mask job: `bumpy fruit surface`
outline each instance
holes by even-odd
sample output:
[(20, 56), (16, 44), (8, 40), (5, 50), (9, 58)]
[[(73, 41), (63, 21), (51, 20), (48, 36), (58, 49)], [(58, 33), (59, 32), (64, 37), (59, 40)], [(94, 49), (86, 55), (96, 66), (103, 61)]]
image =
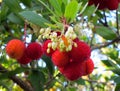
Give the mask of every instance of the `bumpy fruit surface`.
[(84, 75), (88, 75), (93, 72), (94, 68), (94, 64), (92, 59), (89, 59), (85, 61), (82, 66), (83, 66), (84, 70), (83, 74), (84, 73), (83, 75), (86, 76)]
[(15, 39), (10, 40), (7, 44), (6, 48), (6, 52), (9, 56), (9, 57), (17, 59), (21, 58), (25, 50), (25, 45), (21, 40)]
[(116, 10), (117, 9), (119, 5), (119, 1), (117, 0), (109, 0), (107, 4), (108, 9), (111, 10)]
[(43, 54), (42, 47), (39, 43), (35, 42), (33, 42), (28, 45), (26, 51), (28, 52), (26, 52), (28, 57), (33, 60), (38, 60), (42, 55)]
[(98, 9), (103, 10), (103, 9), (116, 10), (118, 8), (119, 0), (89, 0), (88, 6), (89, 5), (95, 4), (93, 5), (98, 6)]
[[(48, 44), (51, 43), (51, 40), (46, 40), (43, 45), (43, 50), (44, 54), (46, 54), (48, 56), (52, 56), (52, 55), (54, 51), (51, 47), (49, 48), (48, 48)], [(47, 49), (48, 50), (50, 51), (48, 53)]]
[(77, 45), (77, 47), (73, 46), (71, 52), (70, 50), (69, 54), (71, 58), (72, 59), (74, 60), (72, 61), (78, 62), (82, 62), (86, 60), (90, 57), (91, 53), (91, 49), (90, 49), (89, 45), (88, 45), (84, 42), (77, 40), (75, 41)]
[(81, 67), (82, 63), (72, 62), (70, 62), (70, 63), (65, 66), (66, 67), (59, 68), (60, 72), (69, 80), (73, 81), (79, 79), (84, 73), (83, 72), (84, 70), (82, 66)]
[(32, 60), (27, 56), (26, 51), (25, 49), (25, 51), (21, 58), (17, 59), (18, 63), (23, 64), (27, 64), (31, 62)]
[(67, 52), (62, 52), (58, 50), (56, 50), (52, 55), (52, 61), (54, 64), (55, 65), (59, 67), (62, 67), (66, 65), (70, 62), (70, 59)]

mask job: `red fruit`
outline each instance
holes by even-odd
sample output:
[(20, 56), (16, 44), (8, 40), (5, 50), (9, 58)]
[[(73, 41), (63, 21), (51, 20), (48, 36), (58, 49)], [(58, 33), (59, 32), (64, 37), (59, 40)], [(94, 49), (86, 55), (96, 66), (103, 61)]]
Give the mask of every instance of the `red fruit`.
[(51, 47), (50, 49), (50, 53), (47, 53), (48, 45), (50, 42), (51, 44), (51, 40), (46, 40), (43, 45), (43, 52), (48, 56), (52, 56), (52, 55), (54, 51)]
[(89, 0), (88, 5), (93, 5), (94, 4), (93, 0)]
[(82, 66), (81, 67), (82, 63), (70, 62), (70, 63), (65, 66), (66, 67), (59, 68), (60, 72), (69, 80), (73, 81), (79, 79), (83, 74), (83, 70), (84, 70)]
[(52, 61), (54, 64), (55, 65), (59, 67), (62, 67), (68, 64), (70, 60), (67, 52), (61, 52), (58, 50), (56, 50), (52, 55)]
[(93, 5), (98, 6), (98, 9), (102, 10), (106, 8), (107, 8), (106, 5), (106, 0), (89, 0), (88, 5), (90, 5), (95, 4)]
[(108, 9), (111, 10), (116, 10), (117, 9), (119, 5), (119, 1), (117, 0), (109, 0), (107, 4)]
[(20, 57), (17, 61), (21, 64), (27, 64), (31, 62), (32, 60), (27, 56), (26, 51), (25, 51), (21, 58)]
[(39, 43), (35, 42), (30, 43), (27, 47), (26, 52), (27, 50), (27, 56), (33, 60), (38, 60), (42, 55), (43, 54), (42, 47)]
[(15, 39), (10, 40), (7, 44), (6, 48), (6, 52), (9, 56), (9, 57), (13, 58), (18, 59), (21, 57), (22, 57), (23, 54), (25, 50), (25, 45), (21, 40)]
[(71, 52), (70, 50), (69, 55), (74, 62), (82, 62), (86, 60), (90, 57), (91, 53), (91, 51), (89, 45), (88, 45), (84, 42), (77, 40), (75, 42), (77, 45), (77, 47), (73, 46)]
[(83, 73), (84, 77), (86, 75), (88, 75), (93, 72), (94, 68), (94, 64), (92, 60), (93, 59), (89, 59), (83, 63), (84, 73), (83, 71), (84, 75)]
[(116, 10), (118, 7), (118, 3), (119, 5), (120, 0), (89, 0), (89, 4), (87, 5), (90, 5), (95, 4), (93, 5), (98, 6), (98, 9), (102, 10), (108, 8), (110, 10)]

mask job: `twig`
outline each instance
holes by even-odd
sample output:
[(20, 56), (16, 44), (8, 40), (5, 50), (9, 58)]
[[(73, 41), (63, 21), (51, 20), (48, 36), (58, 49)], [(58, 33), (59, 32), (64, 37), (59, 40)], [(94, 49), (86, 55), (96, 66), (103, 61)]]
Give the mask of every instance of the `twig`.
[[(33, 89), (29, 84), (18, 77), (14, 75), (15, 76), (10, 76), (9, 79), (10, 79), (14, 82), (18, 84), (20, 87), (24, 89), (24, 91), (35, 91)], [(1, 73), (5, 73), (10, 72), (6, 69), (0, 64), (0, 71)]]
[(107, 17), (106, 16), (105, 9), (103, 13), (104, 17), (105, 23), (104, 22), (105, 26), (108, 26), (107, 21)]
[(118, 14), (118, 10), (116, 10), (116, 24), (117, 32), (116, 32), (119, 36), (119, 23)]
[(50, 79), (46, 84), (45, 88), (49, 88), (48, 87), (55, 78), (61, 74), (59, 72), (58, 74)]
[(95, 33), (93, 33), (93, 34), (90, 41), (90, 47), (94, 44), (92, 43), (95, 36)]
[(92, 50), (99, 49), (110, 45), (116, 42), (120, 41), (120, 36), (116, 38), (110, 42), (107, 42), (102, 44), (98, 46), (94, 46), (90, 49)]

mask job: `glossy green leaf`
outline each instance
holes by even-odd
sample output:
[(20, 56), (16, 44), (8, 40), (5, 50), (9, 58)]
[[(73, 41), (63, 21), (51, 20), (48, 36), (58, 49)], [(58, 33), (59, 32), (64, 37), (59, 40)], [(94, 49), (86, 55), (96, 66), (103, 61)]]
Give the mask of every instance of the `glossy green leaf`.
[(34, 91), (44, 91), (43, 86), (45, 82), (45, 77), (43, 73), (37, 70), (33, 70), (29, 77), (28, 78), (30, 81), (34, 89)]
[(120, 77), (117, 77), (114, 79), (115, 83), (119, 84), (120, 82)]
[(17, 13), (21, 11), (22, 10), (19, 3), (19, 0), (4, 0), (5, 4), (9, 7), (10, 10)]
[(112, 67), (111, 63), (107, 60), (100, 60), (108, 67)]
[(47, 67), (47, 68), (52, 75), (54, 72), (54, 66), (52, 62), (50, 57), (43, 55), (42, 58), (45, 62)]
[(89, 20), (91, 16), (92, 16), (96, 9), (94, 9), (96, 8), (92, 6), (90, 7), (86, 7), (87, 3), (84, 7), (85, 8), (81, 7), (80, 11), (81, 10), (80, 14), (83, 14), (81, 15), (86, 16), (86, 14)]
[(76, 83), (81, 85), (85, 85), (85, 80), (81, 78), (79, 79), (76, 81), (75, 80)]
[(98, 26), (100, 27), (96, 27), (96, 33), (105, 39), (110, 40), (115, 39), (117, 37), (116, 33), (111, 30), (112, 29), (102, 26)]
[(64, 15), (68, 22), (70, 22), (76, 17), (78, 10), (78, 2), (74, 0), (72, 1), (66, 6), (65, 13)]
[(10, 71), (8, 72), (9, 76), (15, 75), (23, 72), (27, 70), (29, 70), (21, 67), (19, 67), (17, 68), (12, 71)]
[(49, 0), (50, 3), (53, 7), (55, 11), (58, 16), (62, 16), (62, 13), (60, 4), (58, 0)]
[(13, 13), (11, 13), (7, 18), (12, 22), (17, 24), (24, 25), (24, 21), (17, 15)]
[(25, 11), (18, 13), (27, 20), (32, 23), (37, 25), (41, 27), (46, 27), (46, 23), (50, 23), (50, 22), (41, 16), (34, 12), (30, 11)]
[(120, 76), (120, 69), (113, 68), (115, 69), (111, 69), (109, 70)]
[(4, 2), (1, 6), (0, 15), (0, 22), (1, 22), (6, 19), (7, 15), (9, 9), (8, 8), (6, 4), (5, 6)]

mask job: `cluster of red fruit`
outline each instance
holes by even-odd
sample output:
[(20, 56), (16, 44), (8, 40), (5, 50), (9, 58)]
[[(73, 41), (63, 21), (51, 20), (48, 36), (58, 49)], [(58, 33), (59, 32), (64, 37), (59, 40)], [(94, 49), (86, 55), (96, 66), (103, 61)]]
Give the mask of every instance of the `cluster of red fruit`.
[(93, 5), (94, 3), (94, 5), (99, 7), (97, 8), (101, 10), (105, 9), (114, 10), (118, 9), (119, 4), (120, 0), (89, 0), (88, 6), (89, 5)]
[[(90, 74), (93, 70), (94, 68), (94, 64), (92, 60), (90, 58), (91, 52), (90, 48), (85, 42), (81, 41), (77, 38), (73, 40), (76, 45), (72, 45), (72, 49), (69, 51), (60, 51), (59, 48), (55, 49), (55, 50), (51, 48), (48, 48), (50, 43), (53, 42), (50, 39), (46, 40), (43, 45), (40, 44), (36, 42), (29, 43), (26, 47), (25, 43), (20, 40), (16, 39), (9, 41), (6, 47), (6, 52), (9, 56), (10, 57), (15, 59), (21, 64), (27, 64), (31, 62), (33, 60), (37, 60), (41, 57), (43, 53), (51, 57), (53, 63), (57, 66), (60, 71), (67, 79), (72, 80), (76, 80), (82, 76)], [(48, 51), (46, 50), (51, 49)]]
[(77, 45), (78, 46), (74, 46), (73, 44), (72, 49), (72, 50), (67, 52), (65, 51), (61, 51), (58, 49), (54, 50), (51, 48), (49, 53), (47, 53), (48, 44), (52, 41), (50, 40), (46, 40), (43, 45), (43, 50), (46, 55), (51, 56), (52, 60), (52, 61), (54, 64), (55, 65), (56, 65), (62, 74), (68, 79), (72, 81), (75, 80), (79, 79), (82, 76), (84, 76), (89, 74), (92, 73), (92, 72), (94, 68), (94, 64), (92, 60), (93, 59), (90, 59), (91, 52), (90, 48), (85, 42), (81, 41), (80, 40), (76, 38), (77, 39), (73, 40)]
[(16, 39), (13, 39), (9, 41), (6, 47), (6, 52), (9, 56), (10, 57), (15, 59), (21, 64), (27, 64), (31, 62), (32, 60), (36, 60), (40, 58), (41, 57), (43, 52), (42, 53), (42, 48), (41, 44), (40, 44), (36, 42), (29, 43), (27, 47), (26, 46), (24, 42), (20, 40)]

